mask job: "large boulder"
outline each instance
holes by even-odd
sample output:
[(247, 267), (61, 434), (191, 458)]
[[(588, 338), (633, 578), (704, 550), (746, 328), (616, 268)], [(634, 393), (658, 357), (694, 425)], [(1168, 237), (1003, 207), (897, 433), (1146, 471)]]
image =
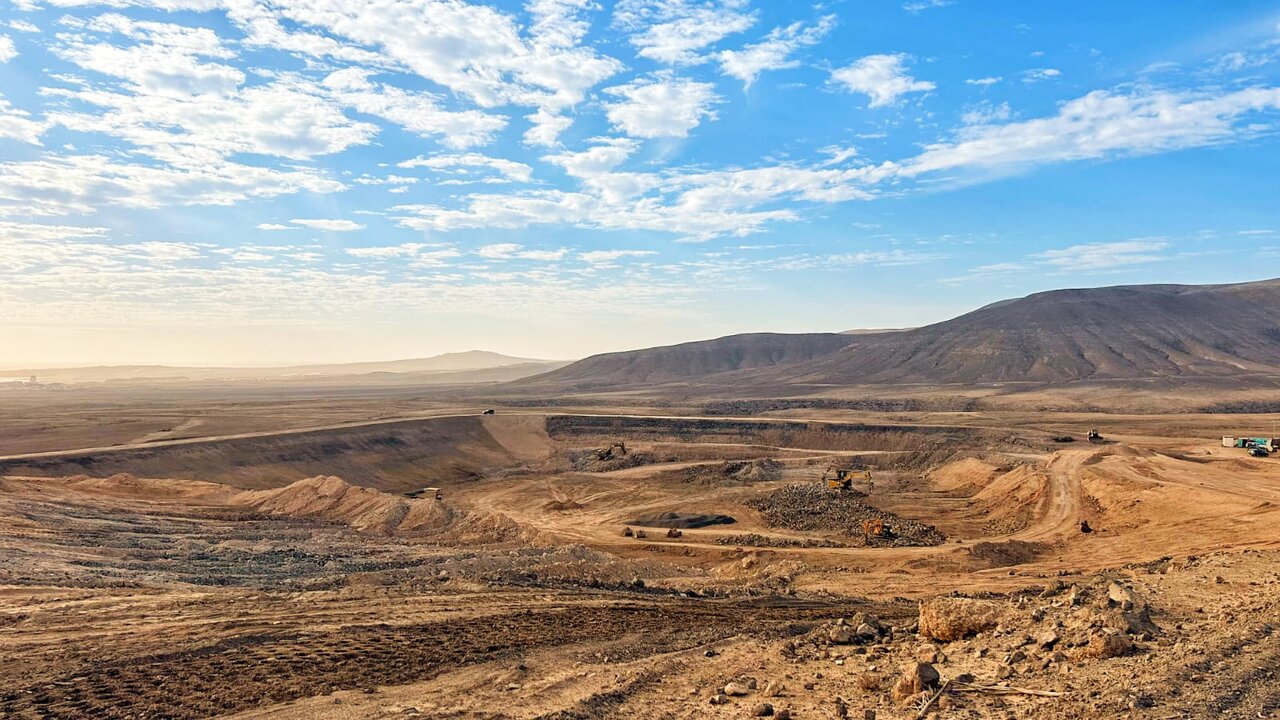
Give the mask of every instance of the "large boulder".
[(957, 598), (945, 597), (922, 602), (919, 609), (919, 634), (924, 637), (944, 641), (958, 640), (995, 627), (999, 623), (1003, 610), (1002, 606), (994, 602), (965, 598)]

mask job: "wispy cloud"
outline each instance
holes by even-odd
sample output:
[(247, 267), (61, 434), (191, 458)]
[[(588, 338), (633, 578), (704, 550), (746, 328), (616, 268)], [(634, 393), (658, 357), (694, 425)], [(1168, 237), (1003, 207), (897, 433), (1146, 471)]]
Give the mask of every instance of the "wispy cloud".
[(327, 232), (350, 232), (365, 229), (366, 226), (350, 220), (342, 219), (293, 219), (289, 221), (293, 224)]
[(908, 58), (905, 54), (883, 54), (864, 57), (850, 65), (833, 71), (830, 77), (840, 86), (850, 91), (866, 94), (871, 98), (870, 107), (874, 108), (889, 105), (906, 94), (932, 91), (936, 87), (934, 83), (915, 79), (906, 72), (905, 65)]

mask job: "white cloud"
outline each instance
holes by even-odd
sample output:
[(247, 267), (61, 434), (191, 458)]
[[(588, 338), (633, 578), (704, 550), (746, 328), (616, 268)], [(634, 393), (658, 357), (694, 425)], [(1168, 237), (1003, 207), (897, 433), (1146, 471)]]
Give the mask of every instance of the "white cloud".
[(858, 156), (858, 151), (856, 147), (851, 146), (845, 147), (832, 145), (818, 149), (820, 152), (830, 157), (821, 163), (824, 166), (833, 166), (843, 164)]
[(359, 112), (381, 117), (424, 137), (438, 136), (444, 145), (454, 148), (463, 148), (486, 144), (506, 125), (506, 117), (473, 110), (456, 112), (444, 110), (440, 107), (441, 97), (427, 93), (406, 91), (390, 85), (373, 83), (368, 79), (371, 71), (359, 68), (349, 68), (329, 74), (323, 83), (336, 101)]
[(415, 253), (410, 265), (416, 268), (437, 268), (447, 266), (447, 260), (459, 257), (463, 254), (455, 249), (450, 248)]
[(614, 127), (635, 138), (687, 137), (690, 130), (699, 125), (703, 119), (716, 119), (713, 105), (719, 101), (712, 84), (685, 79), (659, 78), (652, 80), (640, 80), (624, 85), (607, 88), (605, 92), (623, 98), (621, 102), (606, 104), (606, 115)]
[(517, 183), (529, 183), (532, 178), (532, 168), (526, 164), (506, 159), (487, 156), (475, 153), (421, 156), (398, 163), (397, 167), (406, 169), (417, 168), (426, 168), (443, 172), (456, 171), (470, 172), (474, 171), (491, 172), (501, 180)]
[(40, 138), (47, 127), (46, 123), (33, 120), (28, 112), (15, 108), (0, 95), (0, 138), (11, 138), (34, 145), (41, 145)]
[(27, 21), (19, 19), (15, 19), (8, 22), (8, 26), (14, 30), (26, 33), (39, 33), (41, 28)]
[(944, 254), (893, 249), (891, 250), (877, 250), (821, 255), (804, 255), (781, 258), (769, 261), (770, 265), (785, 270), (834, 269), (869, 265), (881, 267), (908, 266), (941, 260), (946, 258)]
[(1062, 272), (1086, 272), (1108, 270), (1113, 268), (1151, 262), (1162, 259), (1161, 251), (1169, 247), (1169, 243), (1159, 238), (1151, 238), (1119, 242), (1083, 244), (1061, 249), (1047, 251), (1034, 256), (1041, 263)]
[(961, 116), (961, 120), (964, 125), (988, 125), (1009, 120), (1012, 115), (1012, 110), (1007, 102), (996, 105), (989, 102), (984, 102), (968, 107)]
[(828, 15), (819, 19), (817, 25), (807, 26), (799, 22), (772, 30), (762, 42), (745, 46), (741, 50), (723, 50), (717, 55), (723, 73), (742, 81), (745, 88), (749, 88), (763, 71), (798, 67), (799, 62), (790, 56), (799, 49), (820, 43), (836, 24), (836, 16)]
[(1063, 104), (1055, 116), (1005, 124), (981, 125), (961, 130), (956, 142), (928, 145), (921, 154), (892, 169), (891, 173), (912, 176), (961, 168), (999, 168), (1166, 151), (1214, 144), (1257, 131), (1237, 124), (1238, 119), (1251, 113), (1280, 109), (1280, 88), (1252, 88), (1215, 96), (1165, 91), (1143, 91), (1122, 95), (1100, 90)]
[(532, 126), (524, 133), (523, 140), (528, 145), (551, 147), (557, 144), (559, 136), (572, 125), (572, 119), (541, 108), (526, 117)]
[(684, 241), (703, 241), (726, 234), (740, 236), (758, 232), (773, 221), (795, 221), (800, 215), (789, 205), (797, 201), (828, 203), (873, 197), (866, 187), (879, 170), (875, 168), (833, 168), (784, 165), (710, 172), (616, 173), (609, 169), (626, 155), (627, 147), (618, 148), (606, 143), (600, 157), (582, 157), (571, 153), (545, 158), (582, 175), (583, 187), (580, 191), (538, 190), (507, 194), (474, 194), (466, 197), (462, 207), (448, 208), (431, 205), (402, 205), (392, 209), (402, 214), (394, 218), (400, 225), (417, 230), (441, 232), (481, 228), (519, 229), (537, 225), (566, 224), (584, 228), (615, 230), (645, 230), (677, 234)]
[(1001, 82), (1003, 78), (999, 76), (988, 76), (986, 77), (965, 79), (966, 84), (983, 87), (987, 87)]
[(1053, 68), (1039, 68), (1025, 71), (1021, 74), (1023, 83), (1031, 84), (1053, 79), (1060, 77), (1062, 73), (1060, 70)]
[(638, 48), (638, 56), (669, 64), (693, 64), (705, 60), (697, 53), (726, 37), (749, 29), (755, 22), (755, 14), (747, 11), (747, 0), (623, 0), (615, 10), (615, 25), (634, 32), (630, 42)]
[(346, 219), (291, 219), (289, 223), (327, 232), (350, 232), (365, 229), (366, 226)]
[(376, 53), (379, 64), (407, 70), (469, 98), (484, 108), (512, 104), (558, 109), (580, 103), (588, 89), (621, 70), (622, 64), (579, 44), (582, 25), (576, 14), (590, 5), (572, 2), (533, 3), (533, 37), (523, 37), (517, 19), (489, 6), (444, 0), (389, 0), (376, 4), (311, 2), (307, 0), (286, 0), (270, 6), (233, 6), (232, 17), (246, 25), (271, 29), (267, 45), (291, 34), (283, 30), (281, 21), (321, 31), (344, 42), (325, 41), (326, 36), (311, 33), (299, 49), (321, 56), (340, 57), (350, 50), (349, 42), (366, 52)]
[(477, 254), (483, 257), (491, 259), (508, 259), (514, 256), (515, 252), (521, 249), (521, 245), (513, 243), (499, 243), (482, 246), (477, 250)]
[(579, 253), (578, 257), (584, 262), (595, 265), (609, 264), (624, 257), (638, 257), (649, 256), (657, 254), (655, 251), (643, 250), (598, 250)]
[(106, 227), (93, 227), (58, 225), (20, 223), (4, 221), (0, 221), (0, 237), (9, 242), (62, 241), (80, 239), (105, 237), (108, 231)]
[(364, 258), (386, 259), (399, 257), (414, 256), (423, 248), (428, 246), (420, 243), (406, 243), (401, 245), (352, 248), (347, 248), (345, 252), (353, 257)]
[(121, 35), (139, 42), (126, 47), (92, 40), (84, 34), (64, 34), (52, 51), (87, 71), (117, 78), (123, 81), (108, 88), (81, 81), (78, 89), (47, 88), (44, 94), (97, 106), (91, 113), (66, 110), (48, 113), (49, 121), (77, 131), (101, 133), (123, 139), (147, 154), (183, 168), (236, 153), (252, 153), (304, 160), (368, 142), (377, 131), (376, 125), (351, 120), (316, 86), (299, 77), (284, 75), (265, 85), (246, 85), (246, 75), (238, 69), (209, 59), (228, 59), (234, 55), (211, 30), (163, 23), (137, 22), (111, 13), (86, 24), (87, 29)]
[(157, 208), (175, 205), (229, 205), (251, 198), (268, 198), (305, 191), (327, 193), (345, 189), (343, 184), (317, 171), (298, 168), (279, 170), (209, 158), (200, 163), (181, 168), (124, 163), (99, 155), (49, 156), (37, 160), (0, 162), (0, 216), (13, 215), (43, 216), (90, 213), (107, 204), (138, 208)]
[(568, 254), (569, 250), (564, 248), (553, 250), (533, 250), (527, 249), (522, 245), (514, 243), (496, 243), (482, 246), (477, 250), (476, 254), (487, 259), (496, 260), (503, 260), (522, 259), (540, 261), (556, 261), (564, 258)]
[(17, 57), (18, 53), (15, 45), (12, 39), (5, 35), (0, 35), (0, 63), (5, 63)]
[(255, 225), (256, 229), (267, 231), (276, 231), (295, 230), (297, 228), (286, 225), (271, 223), (262, 223)]
[(944, 7), (950, 6), (956, 4), (956, 0), (912, 0), (903, 4), (903, 9), (909, 13), (916, 14), (928, 9)]
[(832, 79), (851, 91), (867, 94), (871, 98), (870, 107), (879, 107), (892, 104), (901, 96), (910, 93), (932, 91), (936, 86), (932, 82), (916, 80), (908, 74), (903, 67), (908, 56), (902, 54), (883, 54), (864, 57), (850, 65), (832, 72)]

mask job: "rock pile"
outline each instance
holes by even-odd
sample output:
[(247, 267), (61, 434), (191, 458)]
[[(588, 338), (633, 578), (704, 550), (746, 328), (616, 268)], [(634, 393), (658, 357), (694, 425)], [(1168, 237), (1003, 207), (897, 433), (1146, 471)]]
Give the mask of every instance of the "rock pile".
[(916, 521), (908, 520), (870, 506), (863, 502), (859, 493), (834, 491), (821, 484), (789, 485), (767, 495), (746, 500), (747, 505), (761, 512), (769, 526), (802, 531), (820, 531), (835, 532), (856, 541), (863, 540), (863, 521), (879, 519), (894, 530), (894, 538), (875, 540), (877, 544), (896, 546), (930, 546), (944, 543), (945, 537), (933, 527)]
[(717, 465), (696, 465), (685, 469), (683, 482), (719, 487), (740, 485), (777, 480), (781, 478), (784, 465), (777, 461), (766, 458), (752, 461), (726, 461)]

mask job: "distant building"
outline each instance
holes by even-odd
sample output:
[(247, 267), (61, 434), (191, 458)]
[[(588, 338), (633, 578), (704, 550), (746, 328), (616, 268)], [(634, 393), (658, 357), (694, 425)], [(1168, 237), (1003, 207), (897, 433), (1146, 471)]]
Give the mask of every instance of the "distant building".
[(39, 384), (37, 382), (37, 378), (35, 375), (31, 375), (29, 378), (28, 384), (33, 385)]

